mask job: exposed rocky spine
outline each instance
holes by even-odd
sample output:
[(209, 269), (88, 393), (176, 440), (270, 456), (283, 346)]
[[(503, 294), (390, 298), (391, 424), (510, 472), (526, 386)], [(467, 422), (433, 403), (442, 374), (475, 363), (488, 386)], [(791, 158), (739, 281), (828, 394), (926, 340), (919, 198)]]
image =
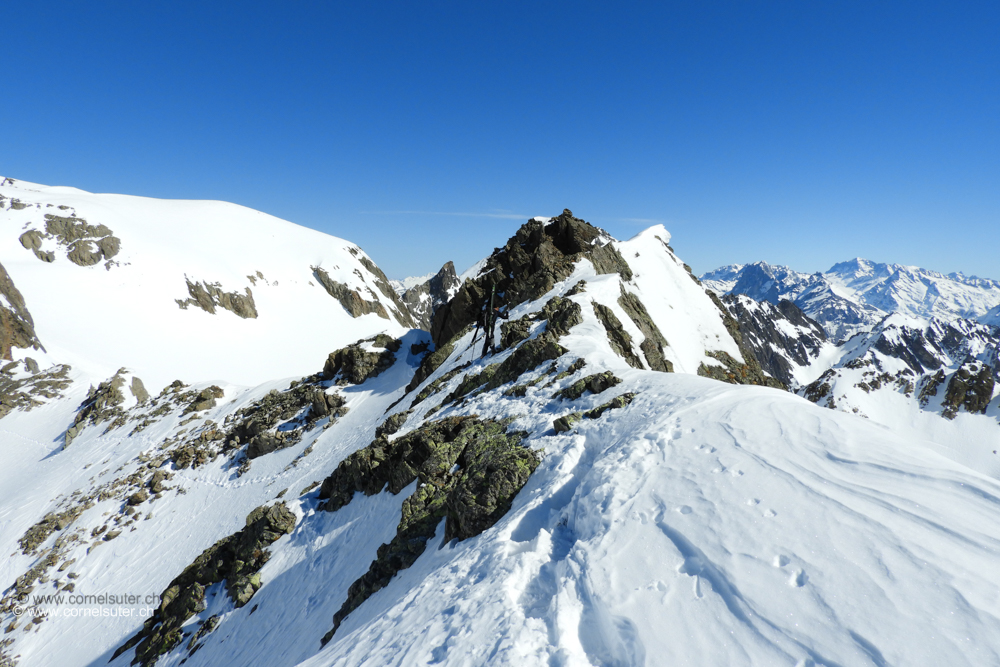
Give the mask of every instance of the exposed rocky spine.
[(330, 296), (338, 300), (345, 309), (351, 316), (356, 318), (366, 314), (375, 314), (385, 319), (389, 319), (389, 315), (384, 306), (377, 300), (365, 300), (357, 290), (351, 288), (346, 284), (333, 280), (323, 268), (312, 266), (313, 274)]
[(382, 271), (376, 264), (366, 257), (361, 256), (358, 261), (375, 277), (375, 283), (380, 292), (389, 300), (392, 305), (393, 315), (399, 324), (405, 327), (412, 328), (417, 328), (417, 325), (411, 315), (406, 305), (400, 298), (393, 289), (388, 279)]
[(725, 327), (737, 344), (744, 362), (740, 362), (724, 351), (706, 351), (707, 355), (721, 362), (724, 366), (701, 364), (698, 370), (698, 375), (734, 384), (751, 384), (784, 389), (788, 389), (782, 382), (766, 374), (753, 352), (746, 344), (739, 329), (739, 325), (719, 298), (710, 290), (705, 291), (716, 306), (722, 316)]
[(808, 366), (818, 355), (823, 344), (827, 339), (826, 333), (820, 324), (806, 316), (798, 306), (787, 300), (780, 300), (777, 307), (769, 302), (759, 302), (747, 296), (727, 293), (721, 300), (738, 323), (741, 339), (745, 346), (750, 349), (766, 373), (789, 386), (794, 384), (793, 370), (795, 366), (802, 367)]
[(418, 485), (412, 495), (404, 501), (396, 535), (390, 543), (382, 545), (368, 571), (350, 586), (346, 600), (333, 619), (333, 627), (323, 638), (323, 644), (330, 640), (345, 617), (376, 592), (387, 585), (396, 573), (411, 566), (425, 549), (440, 522), (445, 519), (444, 540), (463, 539), (477, 535), (495, 524), (509, 509), (513, 500), (540, 461), (539, 454), (521, 445), (525, 433), (506, 433), (507, 423), (464, 415), (429, 423), (391, 442), (383, 437), (346, 458), (323, 483), (319, 495), (328, 511), (335, 511), (349, 504), (357, 492), (373, 495), (384, 490), (398, 494), (415, 481)]
[(637, 295), (626, 291), (623, 284), (621, 288), (622, 293), (618, 300), (619, 304), (634, 323), (644, 335), (644, 339), (640, 346), (647, 363), (652, 370), (664, 372), (673, 372), (673, 364), (664, 355), (664, 349), (669, 345), (659, 329), (648, 313), (644, 305)]
[(607, 334), (608, 340), (612, 350), (634, 368), (644, 369), (642, 362), (636, 354), (632, 345), (632, 338), (624, 329), (621, 322), (610, 308), (596, 301), (592, 303), (597, 318), (603, 326)]
[(267, 547), (285, 534), (291, 533), (296, 523), (295, 515), (282, 502), (271, 506), (259, 506), (248, 515), (243, 529), (217, 542), (206, 550), (174, 580), (160, 596), (161, 602), (153, 616), (144, 623), (142, 630), (115, 651), (112, 660), (135, 646), (135, 658), (131, 663), (150, 667), (164, 654), (174, 649), (183, 641), (185, 633), (182, 627), (192, 616), (205, 610), (205, 589), (219, 582), (226, 581), (226, 591), (236, 607), (244, 606), (262, 585), (258, 572), (271, 556)]
[(625, 280), (631, 280), (632, 274), (627, 264), (611, 243), (611, 238), (604, 231), (576, 218), (568, 209), (548, 223), (533, 219), (524, 225), (500, 248), (489, 257), (478, 277), (466, 280), (453, 299), (435, 312), (431, 329), (433, 340), (439, 346), (451, 340), (466, 327), (475, 323), (485, 300), (493, 288), (504, 295), (505, 302), (511, 307), (542, 296), (571, 274), (577, 261), (586, 257), (592, 262), (599, 273), (620, 273)]
[(405, 291), (401, 296), (402, 301), (412, 317), (416, 327), (427, 331), (431, 330), (431, 322), (434, 312), (451, 298), (461, 285), (458, 279), (453, 262), (449, 261), (433, 276), (428, 280)]

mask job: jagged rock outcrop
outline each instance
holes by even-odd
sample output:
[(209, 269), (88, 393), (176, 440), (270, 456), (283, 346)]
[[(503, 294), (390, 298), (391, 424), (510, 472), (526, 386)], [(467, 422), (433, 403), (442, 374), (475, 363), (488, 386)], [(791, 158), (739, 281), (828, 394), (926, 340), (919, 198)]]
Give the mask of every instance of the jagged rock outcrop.
[(633, 276), (626, 262), (610, 243), (612, 239), (604, 231), (572, 215), (568, 209), (561, 214), (547, 223), (533, 219), (522, 226), (503, 248), (496, 249), (488, 259), (477, 277), (466, 281), (451, 300), (435, 312), (431, 328), (432, 337), (437, 346), (445, 345), (463, 330), (476, 322), (483, 304), (494, 287), (510, 307), (541, 297), (557, 283), (570, 275), (576, 262), (583, 258), (590, 259), (599, 274), (619, 273), (628, 281)]
[(124, 423), (124, 411), (122, 406), (125, 401), (125, 396), (122, 390), (125, 385), (127, 369), (121, 368), (116, 374), (96, 387), (91, 387), (85, 400), (81, 405), (74, 419), (74, 423), (67, 430), (65, 434), (64, 446), (68, 447), (76, 436), (89, 424), (99, 424), (103, 422), (113, 422), (108, 430)]
[[(43, 240), (54, 239), (58, 245), (65, 247), (68, 260), (80, 266), (92, 266), (104, 260), (110, 260), (120, 252), (121, 240), (104, 224), (90, 225), (85, 219), (77, 218), (73, 212), (69, 217), (45, 214), (45, 234), (35, 229), (30, 229), (20, 235), (19, 239), (23, 247), (30, 250), (43, 262), (50, 263), (55, 260), (55, 252), (42, 250)], [(110, 268), (112, 263), (109, 261), (105, 268)]]
[(644, 369), (642, 362), (636, 354), (633, 347), (631, 336), (624, 329), (621, 322), (614, 313), (612, 309), (596, 301), (592, 303), (595, 313), (605, 330), (612, 350), (634, 368)]
[(401, 300), (412, 317), (416, 327), (430, 332), (432, 317), (435, 311), (449, 300), (457, 291), (461, 285), (458, 279), (453, 262), (449, 261), (433, 276), (428, 280), (405, 291), (401, 296)]
[(574, 426), (584, 418), (591, 419), (599, 419), (606, 411), (614, 409), (619, 409), (627, 406), (633, 401), (636, 395), (635, 393), (626, 393), (618, 396), (610, 401), (590, 410), (583, 412), (573, 412), (556, 419), (553, 423), (553, 430), (557, 433), (570, 431)]
[(744, 362), (740, 362), (724, 351), (707, 351), (706, 355), (720, 361), (724, 366), (701, 364), (698, 370), (698, 375), (734, 384), (748, 384), (788, 389), (783, 383), (765, 373), (752, 350), (745, 342), (739, 328), (739, 324), (719, 298), (710, 290), (705, 291), (722, 315), (725, 327), (737, 344)]
[(440, 521), (446, 519), (444, 540), (463, 539), (477, 535), (493, 525), (508, 511), (512, 502), (540, 461), (539, 454), (520, 445), (525, 433), (506, 433), (508, 423), (463, 416), (432, 422), (392, 441), (380, 438), (346, 458), (322, 484), (319, 497), (326, 500), (326, 511), (335, 511), (349, 504), (357, 492), (371, 496), (385, 489), (396, 495), (416, 480), (417, 488), (404, 502), (396, 535), (390, 543), (382, 545), (368, 571), (350, 586), (347, 599), (334, 617), (332, 630), (323, 638), (323, 644), (330, 640), (345, 617), (376, 592), (386, 586), (396, 573), (411, 566), (424, 550)]
[(15, 410), (31, 410), (55, 399), (61, 398), (64, 392), (72, 383), (69, 374), (71, 367), (65, 364), (57, 365), (41, 370), (26, 363), (30, 375), (18, 377), (15, 372), (17, 362), (12, 362), (0, 368), (0, 419)]
[(185, 278), (190, 299), (185, 300), (177, 299), (176, 302), (180, 308), (186, 310), (188, 306), (193, 305), (198, 307), (211, 314), (215, 314), (217, 306), (232, 312), (243, 319), (254, 319), (258, 317), (251, 289), (247, 286), (242, 295), (238, 291), (226, 292), (222, 291), (220, 283), (192, 282), (189, 278)]
[(375, 282), (376, 286), (385, 298), (389, 300), (394, 317), (400, 325), (410, 328), (417, 328), (417, 325), (406, 305), (393, 288), (389, 280), (378, 266), (368, 258), (361, 256), (358, 261), (375, 277)]
[[(395, 354), (401, 347), (401, 341), (384, 334), (380, 334), (372, 338), (360, 341), (330, 354), (323, 368), (323, 380), (335, 380), (337, 384), (360, 384), (371, 378), (376, 377), (393, 365), (395, 361)], [(380, 352), (370, 351), (366, 349), (366, 345), (383, 350)]]
[(726, 294), (721, 300), (738, 323), (739, 329), (743, 343), (753, 354), (767, 374), (790, 386), (794, 384), (794, 368), (807, 366), (816, 359), (827, 337), (823, 326), (806, 316), (792, 301), (780, 300), (777, 306), (767, 301), (761, 302), (744, 295)]
[(116, 650), (112, 660), (135, 646), (135, 658), (132, 663), (148, 667), (154, 665), (159, 657), (177, 647), (185, 637), (184, 625), (192, 616), (205, 610), (205, 589), (219, 582), (226, 581), (226, 591), (236, 607), (243, 607), (263, 584), (258, 573), (271, 556), (267, 547), (284, 535), (292, 532), (296, 523), (295, 515), (283, 503), (255, 508), (246, 518), (245, 528), (217, 542), (206, 550), (174, 580), (160, 596), (161, 601), (153, 616), (146, 621), (140, 631)]
[(969, 413), (985, 413), (993, 394), (995, 383), (994, 375), (996, 371), (982, 362), (969, 358), (952, 376), (948, 383), (943, 401), (943, 417), (953, 420), (962, 407)]
[(29, 349), (43, 349), (34, 331), (34, 322), (27, 308), (23, 297), (5, 268), (0, 263), (0, 359), (12, 361), (12, 348)]
[(624, 284), (621, 288), (622, 293), (618, 300), (619, 304), (634, 323), (644, 335), (644, 339), (640, 346), (647, 363), (652, 370), (663, 372), (673, 372), (673, 364), (664, 355), (664, 348), (668, 347), (668, 343), (657, 326), (648, 313), (638, 296), (625, 290)]
[(575, 400), (580, 398), (588, 391), (594, 394), (601, 393), (606, 390), (621, 383), (621, 379), (617, 377), (610, 371), (587, 376), (579, 380), (562, 390), (555, 393), (552, 397), (556, 399), (560, 399)]

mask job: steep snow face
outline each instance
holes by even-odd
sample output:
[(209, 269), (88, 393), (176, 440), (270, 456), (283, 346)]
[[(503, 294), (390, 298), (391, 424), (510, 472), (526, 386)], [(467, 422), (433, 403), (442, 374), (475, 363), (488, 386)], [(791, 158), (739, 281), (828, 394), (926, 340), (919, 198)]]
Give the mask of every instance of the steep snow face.
[[(320, 358), (340, 345), (382, 331), (399, 334), (410, 320), (372, 261), (356, 245), (237, 205), (207, 201), (168, 201), (118, 195), (92, 194), (70, 188), (56, 188), (3, 179), (0, 188), (0, 260), (24, 296), (35, 323), (35, 331), (48, 352), (95, 380), (104, 379), (125, 365), (141, 376), (153, 392), (176, 378), (215, 379), (247, 384), (308, 372)], [(371, 303), (370, 313), (354, 317), (320, 282), (320, 271), (330, 283), (343, 284), (344, 302)]]
[(732, 265), (704, 275), (707, 286), (719, 293), (738, 293), (777, 304), (780, 299), (789, 299), (822, 324), (833, 340), (845, 340), (856, 333), (869, 330), (888, 313), (897, 312), (913, 317), (947, 320), (983, 317), (1000, 303), (1000, 281), (969, 277), (956, 273), (946, 275), (916, 267), (872, 262), (860, 258), (834, 265), (828, 272), (810, 275), (760, 262), (743, 266)]
[[(743, 362), (743, 357), (736, 343), (725, 327), (719, 311), (681, 261), (668, 246), (671, 236), (663, 225), (655, 225), (627, 241), (614, 244), (631, 268), (635, 277), (630, 285), (624, 288), (637, 294), (669, 344), (668, 357), (674, 364), (674, 371), (695, 374), (702, 364), (718, 365), (716, 360), (705, 355), (710, 351), (722, 351)], [(645, 336), (636, 329), (637, 348)], [(620, 295), (607, 294), (609, 303)], [(627, 315), (622, 320), (625, 324), (630, 321)]]

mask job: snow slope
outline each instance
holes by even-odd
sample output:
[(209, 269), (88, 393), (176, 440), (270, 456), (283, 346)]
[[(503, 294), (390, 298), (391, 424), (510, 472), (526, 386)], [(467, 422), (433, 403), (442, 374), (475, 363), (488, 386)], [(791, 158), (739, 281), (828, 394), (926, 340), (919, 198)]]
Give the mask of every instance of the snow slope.
[[(325, 354), (348, 342), (383, 331), (397, 335), (405, 329), (395, 320), (368, 314), (355, 318), (319, 284), (312, 267), (322, 267), (332, 279), (356, 289), (365, 300), (384, 302), (390, 314), (393, 305), (377, 287), (376, 278), (362, 262), (368, 256), (351, 243), (234, 204), (206, 201), (173, 201), (86, 192), (1, 179), (0, 196), (7, 198), (0, 213), (0, 259), (24, 297), (40, 340), (51, 356), (86, 374), (90, 382), (105, 379), (122, 366), (132, 369), (154, 393), (172, 380), (216, 380), (250, 384), (309, 372)], [(48, 238), (41, 249), (56, 254), (53, 263), (42, 262), (18, 240), (26, 230), (45, 231), (46, 215), (75, 216), (93, 226), (104, 224), (120, 241), (120, 251), (110, 262), (81, 267), (67, 260), (65, 248)], [(218, 306), (214, 315), (193, 305), (181, 310), (176, 301), (190, 299), (186, 281), (217, 283), (223, 292), (251, 293), (259, 316), (245, 319)], [(15, 200), (26, 208), (14, 208)]]
[[(13, 555), (0, 565), (0, 586), (9, 587), (65, 535), (77, 535), (42, 580), (32, 581), (29, 596), (50, 594), (72, 582), (78, 594), (123, 593), (157, 597), (204, 549), (241, 528), (250, 510), (280, 497), (296, 516), (296, 528), (270, 545), (271, 558), (260, 571), (262, 585), (247, 605), (237, 609), (219, 584), (207, 591), (206, 606), (189, 620), (183, 642), (156, 665), (510, 665), (1000, 665), (1000, 463), (989, 451), (1000, 447), (1000, 429), (970, 444), (962, 465), (938, 443), (823, 407), (777, 389), (727, 384), (696, 375), (716, 351), (743, 360), (719, 310), (668, 247), (667, 230), (657, 226), (615, 246), (634, 276), (601, 273), (585, 258), (547, 293), (513, 308), (510, 321), (538, 312), (557, 295), (580, 307), (580, 320), (558, 342), (569, 351), (496, 388), (449, 402), (447, 397), (468, 378), (517, 354), (518, 346), (482, 360), (471, 331), (459, 335), (445, 361), (406, 395), (428, 334), (397, 329), (401, 342), (387, 371), (360, 384), (321, 385), (344, 399), (348, 413), (316, 421), (296, 444), (248, 461), (223, 454), (193, 466), (152, 462), (185, 440), (211, 447), (213, 432), (238, 410), (287, 391), (292, 370), (251, 387), (217, 382), (224, 398), (202, 411), (171, 407), (143, 430), (134, 431), (153, 406), (130, 403), (123, 423), (88, 425), (66, 450), (60, 440), (84, 396), (83, 385), (75, 384), (66, 398), (0, 419), (0, 546)], [(362, 496), (335, 512), (323, 511), (311, 483), (325, 478), (346, 456), (371, 442), (384, 417), (412, 407), (396, 439), (433, 420), (459, 415), (515, 419), (510, 426), (545, 457), (495, 526), (464, 541), (443, 542), (443, 524), (423, 555), (348, 615), (328, 645), (319, 644), (352, 584), (394, 535), (407, 490)], [(3, 645), (27, 667), (104, 665), (144, 618), (70, 616), (73, 605), (38, 602), (49, 617), (35, 625), (23, 614)], [(668, 343), (664, 351), (677, 373), (631, 368), (614, 348), (593, 304), (612, 310), (637, 351), (645, 336), (618, 302), (623, 290), (637, 295)], [(92, 493), (96, 503), (39, 544), (39, 553), (24, 553), (18, 542), (32, 524)], [(622, 380), (611, 388), (572, 400), (553, 396), (585, 376), (606, 371)], [(173, 473), (161, 495), (130, 505), (128, 479), (146, 480), (155, 470)], [(630, 392), (633, 402), (556, 432), (553, 420), (598, 406)], [(318, 371), (333, 344), (303, 358), (303, 374)], [(190, 652), (192, 634), (215, 615), (219, 624)], [(236, 344), (218, 367), (245, 361), (245, 350)], [(37, 299), (24, 272), (18, 280), (30, 308)], [(376, 332), (330, 331), (330, 342)], [(214, 372), (183, 390), (196, 394), (216, 377)], [(4, 628), (16, 620), (13, 607), (0, 611)], [(437, 383), (439, 389), (414, 405), (414, 396)], [(351, 320), (347, 323), (387, 322), (372, 314)], [(533, 322), (530, 337), (541, 336), (547, 324)], [(284, 428), (313, 409), (307, 408), (276, 428)], [(110, 664), (128, 665), (131, 649)], [(587, 364), (560, 378), (578, 358)], [(111, 540), (103, 526), (123, 531)], [(307, 346), (314, 331), (300, 327)], [(129, 239), (122, 224), (122, 255)]]

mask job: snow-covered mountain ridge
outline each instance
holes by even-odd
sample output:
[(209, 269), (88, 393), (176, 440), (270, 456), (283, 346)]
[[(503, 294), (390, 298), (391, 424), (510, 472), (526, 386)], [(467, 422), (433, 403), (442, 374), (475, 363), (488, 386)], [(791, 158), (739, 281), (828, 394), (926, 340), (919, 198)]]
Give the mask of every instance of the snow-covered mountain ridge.
[[(1000, 591), (992, 574), (1000, 563), (1000, 465), (990, 451), (1000, 445), (996, 420), (963, 410), (927, 436), (812, 404), (780, 388), (782, 371), (799, 385), (832, 345), (800, 310), (707, 293), (676, 255), (662, 225), (622, 242), (567, 212), (528, 221), (499, 249), (468, 272), (451, 298), (430, 313), (430, 333), (387, 321), (370, 302), (394, 319), (393, 307), (347, 242), (329, 242), (362, 265), (344, 276), (323, 261), (329, 279), (308, 308), (333, 307), (337, 327), (282, 329), (270, 347), (294, 346), (308, 365), (252, 386), (228, 383), (214, 373), (269, 353), (235, 343), (206, 375), (190, 375), (158, 392), (148, 377), (175, 376), (172, 357), (147, 353), (141, 373), (131, 364), (104, 364), (100, 384), (78, 367), (97, 346), (75, 351), (62, 395), (0, 415), (0, 541), (12, 556), (0, 566), (2, 582), (0, 660), (25, 665), (417, 665), (710, 665), (997, 664), (1000, 660)], [(115, 262), (146, 230), (103, 220), (80, 206), (75, 217), (106, 226), (120, 241), (119, 253), (84, 268), (58, 255), (48, 264), (20, 241), (23, 221), (4, 232), (17, 242), (9, 271), (27, 310), (8, 300), (13, 378), (34, 381), (65, 361), (56, 345), (34, 350), (23, 313), (29, 311), (42, 345), (51, 331), (74, 324), (41, 304), (24, 265), (115, 274)], [(484, 295), (496, 292), (509, 307), (485, 355), (477, 317)], [(45, 595), (134, 594), (151, 604), (93, 604), (99, 614)], [(286, 230), (273, 219), (242, 242), (267, 246)], [(954, 447), (956, 428), (981, 427), (981, 437)], [(303, 259), (290, 250), (286, 264), (292, 276)], [(266, 316), (256, 288), (250, 284), (259, 321)], [(947, 330), (939, 330), (938, 347), (953, 349)], [(98, 331), (121, 320), (87, 320)], [(152, 391), (132, 390), (140, 374)], [(218, 310), (235, 323), (254, 320)]]
[(702, 275), (701, 279), (706, 286), (720, 294), (730, 293), (741, 294), (776, 304), (783, 299), (791, 300), (813, 319), (821, 323), (833, 340), (845, 340), (855, 333), (869, 330), (888, 313), (898, 313), (911, 317), (949, 321), (959, 318), (974, 319), (991, 324), (989, 312), (1000, 305), (1000, 281), (965, 276), (960, 273), (942, 274), (917, 267), (872, 262), (859, 258), (836, 264), (824, 273), (807, 274), (761, 262), (723, 267)]

